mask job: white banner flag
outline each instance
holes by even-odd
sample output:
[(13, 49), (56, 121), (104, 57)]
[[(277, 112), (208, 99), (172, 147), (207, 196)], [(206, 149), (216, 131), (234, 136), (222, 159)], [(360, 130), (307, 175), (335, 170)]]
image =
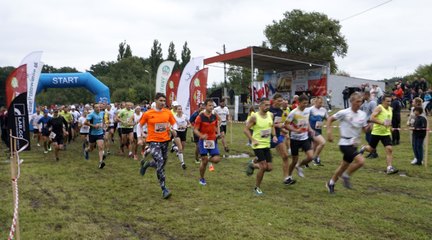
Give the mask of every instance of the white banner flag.
[(178, 88), (177, 93), (177, 101), (182, 107), (185, 114), (185, 115), (190, 116), (190, 100), (189, 102), (190, 94), (190, 82), (195, 74), (200, 70), (203, 68), (203, 63), (204, 57), (198, 57), (196, 58), (192, 58), (186, 65), (183, 71), (180, 79)]
[(43, 64), (41, 61), (42, 51), (36, 51), (29, 54), (21, 61), (20, 65), (26, 64), (27, 66), (27, 99), (28, 111), (31, 115), (34, 111), (34, 106), (37, 87), (39, 82), (39, 78), (42, 70)]
[(165, 61), (161, 63), (158, 68), (156, 78), (156, 83), (155, 92), (158, 93), (165, 93), (166, 91), (166, 84), (172, 72), (175, 62), (173, 61)]

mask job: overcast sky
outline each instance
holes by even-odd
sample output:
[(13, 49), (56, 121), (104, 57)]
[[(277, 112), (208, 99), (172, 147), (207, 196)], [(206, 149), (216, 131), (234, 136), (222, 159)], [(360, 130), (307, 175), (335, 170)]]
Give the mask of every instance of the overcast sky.
[[(262, 30), (274, 20), (281, 20), (284, 12), (294, 9), (299, 9), (309, 12), (314, 11), (323, 13), (334, 19), (341, 20), (342, 32), (350, 46), (346, 58), (336, 60), (340, 70), (348, 72), (351, 76), (377, 80), (412, 73), (419, 64), (432, 64), (432, 33), (430, 12), (432, 8), (432, 0), (394, 0), (357, 16), (342, 20), (389, 0), (301, 0), (271, 0), (267, 1), (257, 0), (156, 0), (152, 1), (136, 0), (75, 0), (71, 1), (49, 0), (32, 1), (28, 0), (15, 0), (0, 2), (0, 66), (17, 66), (25, 55), (32, 51), (39, 50), (44, 51), (42, 59), (45, 63), (56, 67), (69, 66), (84, 71), (100, 61), (116, 61), (119, 43), (125, 40), (131, 47), (134, 56), (148, 57), (154, 39), (158, 39), (162, 44), (163, 53), (166, 58), (169, 43), (173, 41), (176, 46), (177, 56), (180, 57), (182, 45), (187, 41), (193, 57), (201, 56), (210, 57), (221, 51), (224, 43), (228, 52), (250, 46), (259, 46), (265, 38)], [(210, 82), (221, 81), (220, 69), (211, 66), (209, 74)]]

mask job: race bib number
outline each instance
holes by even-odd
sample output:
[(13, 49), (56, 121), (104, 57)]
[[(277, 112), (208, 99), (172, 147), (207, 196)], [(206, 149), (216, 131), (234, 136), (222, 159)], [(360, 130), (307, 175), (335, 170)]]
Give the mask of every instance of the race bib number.
[(213, 140), (204, 140), (203, 145), (204, 145), (204, 149), (215, 149), (215, 141)]
[(276, 116), (274, 119), (274, 123), (276, 124), (281, 123), (282, 119), (282, 117), (280, 117)]
[(269, 137), (271, 133), (271, 129), (267, 129), (265, 130), (261, 130), (260, 133), (261, 137), (264, 138), (268, 138)]
[(315, 129), (321, 129), (322, 128), (323, 122), (321, 121), (317, 121), (315, 125)]
[(155, 132), (158, 133), (165, 132), (167, 128), (166, 126), (168, 125), (165, 123), (156, 123), (155, 126)]
[(56, 136), (57, 135), (53, 132), (51, 132), (49, 136), (50, 139), (54, 139)]

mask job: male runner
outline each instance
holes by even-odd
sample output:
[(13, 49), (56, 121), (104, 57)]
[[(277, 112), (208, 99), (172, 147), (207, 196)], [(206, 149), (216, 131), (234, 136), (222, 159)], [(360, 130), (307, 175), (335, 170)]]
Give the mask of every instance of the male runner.
[(104, 159), (105, 159), (104, 150), (104, 121), (103, 123), (104, 117), (104, 112), (101, 112), (101, 108), (100, 104), (94, 104), (94, 110), (92, 113), (88, 114), (86, 120), (84, 124), (90, 126), (89, 139), (89, 147), (85, 148), (84, 153), (86, 161), (89, 157), (89, 153), (94, 149), (96, 144), (98, 148), (99, 164), (100, 169), (104, 168), (105, 164)]
[(48, 121), (47, 125), (48, 129), (50, 129), (51, 132), (49, 136), (53, 144), (56, 161), (59, 161), (59, 150), (63, 150), (64, 138), (64, 134), (67, 136), (68, 133), (63, 128), (68, 129), (68, 123), (63, 117), (59, 115), (59, 113), (58, 109), (54, 109), (54, 114), (52, 118)]
[(133, 133), (133, 126), (134, 126), (132, 121), (134, 113), (133, 107), (133, 103), (129, 102), (127, 102), (125, 108), (119, 111), (118, 116), (117, 114), (117, 119), (121, 124), (121, 132), (122, 144), (121, 148), (123, 152), (123, 146), (128, 146), (128, 151), (129, 149), (128, 157), (133, 159), (133, 155), (132, 151), (134, 138)]
[(322, 128), (324, 120), (327, 120), (328, 116), (327, 109), (323, 107), (323, 97), (317, 97), (313, 106), (306, 109), (309, 111), (309, 124), (310, 128), (314, 131), (314, 135), (312, 137), (313, 141), (314, 155), (313, 159), (314, 165), (318, 166), (322, 166), (322, 164), (319, 156), (326, 143), (324, 138), (322, 135)]
[(220, 102), (220, 106), (214, 108), (214, 113), (219, 117), (220, 123), (220, 129), (221, 139), (224, 149), (225, 152), (229, 152), (229, 149), (226, 143), (225, 136), (227, 132), (227, 122), (231, 121), (230, 120), (230, 116), (228, 107), (226, 106), (225, 99), (222, 99)]

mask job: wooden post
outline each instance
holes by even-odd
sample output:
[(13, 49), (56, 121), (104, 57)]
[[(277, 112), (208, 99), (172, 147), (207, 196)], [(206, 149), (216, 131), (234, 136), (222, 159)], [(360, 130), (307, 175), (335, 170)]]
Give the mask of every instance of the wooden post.
[[(10, 130), (10, 149), (11, 153), (10, 158), (11, 172), (12, 186), (13, 206), (13, 214), (15, 211), (17, 198), (16, 200), (16, 193), (15, 182), (19, 179), (16, 179), (17, 175), (17, 165), (18, 161), (17, 157), (17, 143), (15, 138), (12, 138), (12, 130)], [(19, 218), (17, 215), (16, 222), (14, 239), (18, 240), (20, 239), (19, 222)]]

